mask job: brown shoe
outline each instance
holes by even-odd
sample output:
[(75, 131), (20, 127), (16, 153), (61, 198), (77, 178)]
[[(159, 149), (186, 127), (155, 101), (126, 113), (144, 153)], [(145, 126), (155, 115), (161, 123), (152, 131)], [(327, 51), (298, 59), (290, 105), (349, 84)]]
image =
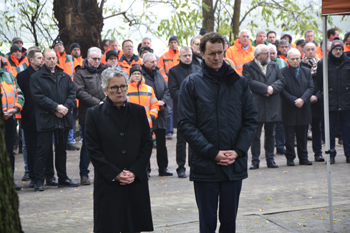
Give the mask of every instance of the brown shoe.
[(83, 185), (90, 185), (91, 184), (89, 178), (90, 177), (81, 177), (81, 181), (80, 184)]

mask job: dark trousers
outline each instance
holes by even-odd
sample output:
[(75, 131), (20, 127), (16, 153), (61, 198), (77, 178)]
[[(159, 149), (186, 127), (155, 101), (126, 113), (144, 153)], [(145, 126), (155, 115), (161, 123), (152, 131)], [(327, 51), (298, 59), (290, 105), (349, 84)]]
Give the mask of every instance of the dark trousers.
[(288, 161), (289, 160), (293, 160), (297, 157), (296, 156), (294, 148), (294, 136), (296, 136), (297, 144), (297, 149), (298, 157), (300, 161), (304, 161), (308, 159), (307, 142), (307, 137), (308, 125), (298, 126), (285, 126), (284, 124), (285, 139), (286, 147), (286, 151), (285, 155)]
[(63, 180), (68, 178), (66, 172), (66, 147), (68, 134), (68, 130), (55, 129), (54, 131), (37, 132), (38, 138), (38, 142), (37, 153), (35, 157), (34, 173), (35, 177), (35, 182), (39, 180), (43, 181), (45, 177), (44, 176), (44, 169), (46, 162), (46, 158), (47, 158), (51, 147), (52, 149), (52, 134), (54, 134), (55, 140), (55, 165), (57, 173), (59, 180)]
[(157, 156), (157, 162), (159, 170), (163, 170), (167, 169), (168, 165), (168, 158), (166, 144), (166, 129), (155, 129), (154, 132), (156, 136), (157, 153), (156, 158)]
[(194, 188), (197, 205), (199, 213), (199, 217), (200, 233), (215, 233), (216, 228), (217, 224), (217, 216), (218, 202), (219, 204), (219, 216), (220, 226), (219, 233), (232, 233), (236, 232), (236, 219), (239, 201), (240, 194), (242, 185), (242, 180), (237, 181), (211, 182), (204, 182), (194, 181)]
[[(88, 177), (89, 172), (88, 168), (90, 163), (90, 160), (88, 154), (86, 145), (85, 140), (83, 140), (82, 145), (80, 152), (80, 161), (79, 165), (80, 169), (80, 176), (83, 177)], [(83, 136), (84, 139), (85, 137), (85, 124), (82, 124), (81, 127), (81, 132)]]
[(315, 155), (322, 155), (322, 133), (321, 126), (323, 119), (324, 118), (312, 118), (312, 125), (311, 123), (312, 131), (312, 145), (313, 151)]
[(179, 131), (177, 131), (177, 135), (176, 152), (176, 161), (178, 166), (177, 171), (181, 170), (185, 170), (186, 156), (186, 141), (183, 137)]
[(285, 143), (285, 139), (284, 130), (283, 126), (281, 122), (279, 122), (275, 124), (275, 136), (276, 148), (278, 152), (280, 152), (284, 150)]
[(261, 138), (262, 127), (264, 126), (264, 132), (265, 136), (264, 139), (264, 143), (266, 162), (268, 163), (273, 161), (274, 159), (274, 138), (273, 134), (274, 132), (275, 124), (274, 122), (264, 123), (259, 122), (258, 125), (253, 141), (251, 145), (252, 161), (252, 163), (257, 164), (260, 162), (259, 158), (261, 151), (261, 145), (260, 147), (261, 142), (260, 138)]
[(344, 153), (346, 157), (350, 156), (350, 110), (346, 111), (331, 111), (329, 112), (330, 134), (330, 147), (333, 151), (330, 156), (336, 156), (335, 143), (335, 133), (337, 121), (337, 118), (338, 114), (339, 114), (342, 131), (343, 143)]
[(15, 160), (13, 151), (14, 147), (14, 140), (16, 129), (16, 119), (13, 117), (8, 118), (10, 119), (4, 120), (5, 136), (5, 140), (6, 148), (8, 155), (10, 159), (11, 169), (12, 169), (12, 173), (14, 173), (14, 170)]
[(37, 131), (35, 130), (23, 130), (24, 134), (25, 141), (26, 145), (27, 155), (27, 159), (29, 175), (30, 179), (34, 180), (35, 176), (34, 175), (34, 166), (36, 153), (37, 147)]

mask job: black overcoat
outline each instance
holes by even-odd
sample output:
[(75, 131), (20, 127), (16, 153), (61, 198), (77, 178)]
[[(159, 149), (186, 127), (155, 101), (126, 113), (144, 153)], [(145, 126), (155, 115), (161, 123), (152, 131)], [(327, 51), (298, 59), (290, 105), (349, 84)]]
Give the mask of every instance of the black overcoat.
[[(286, 67), (281, 69), (282, 74), (285, 79), (285, 84), (284, 89), (281, 93), (282, 101), (282, 119), (283, 125), (290, 126), (296, 126), (307, 125), (311, 123), (311, 105), (310, 98), (313, 93), (314, 86), (313, 83), (310, 70), (304, 67), (300, 67), (299, 76), (298, 80), (295, 78), (289, 65)], [(299, 98), (304, 99), (304, 104), (301, 108), (295, 107), (295, 100)]]
[(201, 67), (196, 65), (193, 63), (189, 64), (189, 65), (185, 64), (180, 61), (180, 63), (169, 70), (168, 80), (169, 88), (170, 95), (173, 100), (173, 128), (177, 128), (178, 123), (177, 119), (178, 103), (178, 97), (181, 84), (184, 79), (189, 75), (201, 69)]
[[(146, 174), (146, 168), (151, 155), (153, 145), (146, 113), (144, 107), (136, 104), (126, 102), (120, 109), (112, 105), (111, 99), (106, 98), (106, 103), (89, 108), (86, 115), (86, 135), (85, 137), (88, 153), (95, 170), (94, 185), (94, 233), (117, 232), (130, 232), (153, 231), (148, 182)], [(135, 181), (128, 185), (122, 185), (114, 179), (123, 170), (129, 170), (135, 174)]]
[[(263, 74), (259, 67), (254, 60), (247, 63), (243, 66), (243, 75), (248, 81), (251, 92), (252, 90), (253, 97), (256, 107), (258, 111), (258, 122), (277, 122), (282, 121), (280, 92), (282, 91), (285, 83), (284, 78), (279, 68), (278, 64), (272, 61), (267, 65), (266, 75)], [(268, 96), (263, 96), (267, 93), (268, 86), (272, 86), (274, 91), (272, 95)]]

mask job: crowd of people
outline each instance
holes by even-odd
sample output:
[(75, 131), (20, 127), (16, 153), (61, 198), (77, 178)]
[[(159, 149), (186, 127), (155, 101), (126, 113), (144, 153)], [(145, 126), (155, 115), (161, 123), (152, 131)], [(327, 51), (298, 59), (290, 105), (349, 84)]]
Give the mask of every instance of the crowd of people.
[[(250, 169), (259, 169), (260, 162), (262, 130), (264, 126), (264, 145), (267, 168), (279, 168), (274, 159), (275, 154), (285, 154), (287, 166), (295, 166), (296, 146), (300, 165), (313, 165), (308, 156), (307, 141), (311, 136), (315, 162), (323, 162), (322, 143), (324, 139), (323, 124), (323, 55), (322, 44), (315, 43), (313, 30), (306, 30), (304, 38), (294, 41), (290, 32), (283, 32), (278, 40), (275, 31), (258, 31), (254, 41), (249, 30), (241, 30), (232, 47), (226, 38), (217, 33), (208, 33), (203, 27), (200, 34), (193, 37), (189, 46), (180, 47), (177, 36), (171, 36), (168, 41), (168, 50), (160, 56), (154, 54), (151, 38), (145, 36), (135, 50), (134, 42), (129, 39), (123, 41), (120, 49), (118, 41), (114, 39), (102, 41), (100, 48), (92, 47), (88, 49), (86, 58), (82, 58), (80, 44), (74, 43), (69, 46), (70, 54), (66, 52), (63, 41), (59, 38), (54, 40), (51, 48), (42, 51), (36, 46), (25, 49), (21, 37), (14, 37), (9, 54), (0, 53), (1, 68), (0, 72), (2, 105), (5, 121), (5, 141), (12, 168), (14, 172), (14, 144), (17, 137), (21, 138), (26, 172), (21, 180), (30, 180), (30, 186), (36, 191), (44, 191), (44, 180), (48, 186), (73, 187), (90, 184), (89, 172), (90, 158), (95, 169), (94, 194), (95, 206), (95, 232), (103, 232), (109, 226), (120, 231), (136, 232), (153, 229), (151, 215), (139, 215), (136, 206), (142, 206), (150, 213), (149, 195), (143, 195), (136, 203), (121, 203), (117, 200), (110, 212), (101, 213), (111, 204), (103, 198), (118, 195), (123, 199), (131, 192), (148, 193), (148, 181), (151, 171), (149, 160), (152, 148), (155, 147), (159, 176), (174, 176), (168, 169), (168, 152), (165, 141), (173, 139), (174, 128), (178, 129), (176, 135), (176, 171), (179, 178), (186, 178), (186, 157), (190, 166), (190, 180), (194, 181), (195, 193), (200, 216), (200, 232), (215, 232), (217, 201), (220, 196), (220, 216), (230, 214), (235, 220), (242, 180), (247, 177), (247, 150), (251, 148), (252, 160)], [(350, 31), (340, 41), (338, 29), (332, 28), (327, 31), (328, 76), (331, 150), (331, 164), (336, 163), (335, 137), (343, 144), (346, 162), (350, 164), (350, 57)], [(68, 177), (66, 169), (66, 150), (80, 150), (80, 183), (75, 183)], [(231, 232), (235, 224), (220, 217), (222, 232)], [(81, 148), (74, 143), (77, 130), (82, 138)], [(223, 192), (235, 197), (233, 201), (221, 197)], [(112, 219), (113, 215), (125, 218), (121, 223)], [(136, 228), (132, 223), (143, 218)], [(118, 182), (118, 190), (109, 186)], [(135, 214), (125, 213), (124, 208)], [(189, 143), (187, 154), (185, 144)], [(20, 131), (16, 130), (18, 121)]]

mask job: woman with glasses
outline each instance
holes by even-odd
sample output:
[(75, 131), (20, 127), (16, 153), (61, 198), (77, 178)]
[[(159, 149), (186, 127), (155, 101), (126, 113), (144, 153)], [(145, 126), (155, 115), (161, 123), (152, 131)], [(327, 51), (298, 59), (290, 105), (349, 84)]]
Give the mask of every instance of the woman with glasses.
[(103, 104), (95, 106), (89, 109), (86, 116), (86, 140), (89, 156), (95, 168), (94, 191), (94, 232), (130, 232), (153, 231), (153, 227), (150, 202), (150, 198), (146, 170), (152, 151), (152, 141), (149, 125), (144, 107), (136, 104), (127, 102), (128, 86), (128, 76), (124, 71), (113, 68), (108, 68), (102, 72), (102, 86), (106, 96), (106, 100)]

